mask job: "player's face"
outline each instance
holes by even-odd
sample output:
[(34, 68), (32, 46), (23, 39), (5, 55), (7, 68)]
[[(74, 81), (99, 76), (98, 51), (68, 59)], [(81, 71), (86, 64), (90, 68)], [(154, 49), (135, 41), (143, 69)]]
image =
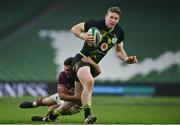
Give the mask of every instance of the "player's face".
[(71, 67), (68, 65), (64, 65), (64, 70), (67, 77), (70, 78), (71, 74)]
[(108, 29), (113, 29), (119, 21), (120, 18), (118, 14), (116, 13), (110, 12), (109, 11), (105, 17), (105, 22)]

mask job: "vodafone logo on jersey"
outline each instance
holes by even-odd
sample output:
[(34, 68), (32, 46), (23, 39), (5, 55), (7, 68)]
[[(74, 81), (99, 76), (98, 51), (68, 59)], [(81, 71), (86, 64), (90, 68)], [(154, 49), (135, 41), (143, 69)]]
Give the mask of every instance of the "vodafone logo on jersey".
[(106, 51), (108, 48), (108, 44), (107, 43), (103, 43), (102, 45), (101, 43), (101, 49), (102, 51)]

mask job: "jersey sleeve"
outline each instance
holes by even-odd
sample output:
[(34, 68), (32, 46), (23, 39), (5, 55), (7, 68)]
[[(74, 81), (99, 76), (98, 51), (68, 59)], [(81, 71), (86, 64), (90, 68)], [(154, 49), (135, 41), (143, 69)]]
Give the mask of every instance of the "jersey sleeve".
[(119, 43), (123, 41), (124, 39), (124, 31), (119, 27), (117, 31), (117, 35), (118, 39), (117, 43)]
[(58, 84), (64, 85), (65, 82), (64, 77), (64, 73), (62, 71), (59, 75), (58, 80)]
[(92, 20), (85, 22), (84, 28), (85, 32), (87, 32), (89, 28), (94, 27), (96, 27), (97, 24), (95, 20)]

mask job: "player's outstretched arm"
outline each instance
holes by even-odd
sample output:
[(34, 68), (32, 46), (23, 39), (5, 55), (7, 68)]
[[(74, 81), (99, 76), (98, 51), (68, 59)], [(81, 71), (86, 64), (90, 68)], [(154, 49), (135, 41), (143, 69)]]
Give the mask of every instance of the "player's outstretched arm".
[(121, 60), (126, 61), (124, 62), (131, 64), (139, 62), (138, 61), (136, 57), (137, 56), (128, 56), (125, 51), (123, 47), (123, 40), (122, 42), (116, 45), (116, 49), (117, 55)]

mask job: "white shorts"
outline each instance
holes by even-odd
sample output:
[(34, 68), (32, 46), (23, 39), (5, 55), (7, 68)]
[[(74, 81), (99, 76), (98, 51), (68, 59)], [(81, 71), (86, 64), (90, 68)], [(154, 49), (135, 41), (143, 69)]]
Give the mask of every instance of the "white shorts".
[(52, 98), (58, 105), (60, 105), (65, 101), (61, 100), (60, 99), (58, 93), (52, 95), (48, 98)]

